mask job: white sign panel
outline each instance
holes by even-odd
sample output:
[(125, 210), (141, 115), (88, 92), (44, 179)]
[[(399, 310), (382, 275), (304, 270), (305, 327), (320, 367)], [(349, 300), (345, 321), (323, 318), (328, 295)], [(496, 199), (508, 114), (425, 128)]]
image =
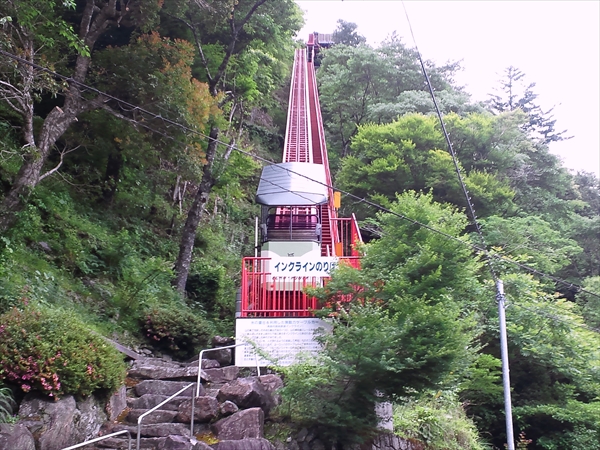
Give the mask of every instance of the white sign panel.
[(291, 257), (281, 258), (273, 257), (269, 263), (269, 269), (272, 276), (289, 276), (312, 277), (329, 277), (331, 273), (337, 266), (338, 262), (338, 258), (334, 257), (321, 257), (311, 258)]
[[(251, 342), (267, 355), (269, 359), (258, 357), (259, 366), (265, 366), (275, 364), (283, 366), (289, 366), (295, 362), (300, 353), (317, 353), (320, 349), (320, 345), (314, 339), (316, 330), (324, 330), (329, 333), (331, 326), (321, 319), (311, 318), (238, 318), (236, 322), (236, 342), (241, 343), (245, 341)], [(255, 351), (252, 345), (238, 347), (235, 351), (235, 365), (241, 367), (256, 367)]]

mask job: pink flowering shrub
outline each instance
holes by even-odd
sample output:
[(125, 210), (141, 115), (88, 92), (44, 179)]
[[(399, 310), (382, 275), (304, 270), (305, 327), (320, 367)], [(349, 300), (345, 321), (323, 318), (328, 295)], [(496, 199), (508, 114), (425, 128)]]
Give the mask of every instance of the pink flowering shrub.
[(14, 309), (0, 316), (0, 378), (6, 382), (18, 385), (25, 392), (36, 390), (52, 397), (58, 397), (65, 394), (88, 395), (97, 390), (105, 389), (111, 391), (116, 389), (125, 378), (125, 365), (119, 353), (100, 336), (94, 333), (72, 313), (60, 310), (39, 309), (29, 306), (22, 310)]

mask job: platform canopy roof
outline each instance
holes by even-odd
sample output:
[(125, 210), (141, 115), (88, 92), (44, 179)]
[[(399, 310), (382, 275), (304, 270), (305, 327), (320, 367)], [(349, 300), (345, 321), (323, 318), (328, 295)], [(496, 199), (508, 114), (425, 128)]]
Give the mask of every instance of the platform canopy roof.
[(322, 204), (327, 202), (328, 196), (326, 181), (325, 167), (320, 164), (316, 164), (296, 162), (287, 162), (267, 166), (263, 168), (256, 196), (256, 202), (266, 206), (305, 206)]

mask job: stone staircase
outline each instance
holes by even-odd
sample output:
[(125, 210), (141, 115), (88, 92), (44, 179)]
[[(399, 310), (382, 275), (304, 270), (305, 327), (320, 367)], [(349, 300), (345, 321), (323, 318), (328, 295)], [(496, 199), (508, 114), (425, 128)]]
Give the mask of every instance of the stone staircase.
[[(274, 375), (240, 377), (240, 369), (235, 366), (221, 366), (218, 361), (203, 359), (202, 364), (202, 382), (199, 395), (195, 401), (194, 428), (192, 437), (190, 435), (191, 407), (196, 388), (196, 384), (142, 419), (140, 449), (154, 450), (274, 450), (273, 445), (263, 437), (264, 419), (279, 400), (276, 390), (282, 386), (281, 378)], [(126, 430), (131, 434), (134, 450), (137, 433), (137, 421), (140, 416), (190, 384), (196, 382), (199, 362), (179, 363), (156, 358), (142, 358), (134, 361), (129, 371), (126, 386), (112, 397), (107, 408), (111, 420), (102, 426), (99, 436)], [(120, 436), (104, 440), (84, 448), (99, 450), (119, 450), (128, 448), (128, 439)]]

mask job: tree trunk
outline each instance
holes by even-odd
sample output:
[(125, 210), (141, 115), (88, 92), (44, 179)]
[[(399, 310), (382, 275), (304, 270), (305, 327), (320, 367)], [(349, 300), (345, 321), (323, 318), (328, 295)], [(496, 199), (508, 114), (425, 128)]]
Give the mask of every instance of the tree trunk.
[(188, 214), (182, 233), (179, 254), (175, 264), (176, 277), (173, 283), (174, 287), (181, 293), (185, 293), (185, 288), (190, 268), (197, 229), (201, 219), (212, 188), (215, 182), (212, 172), (212, 167), (218, 146), (219, 128), (212, 126), (209, 137), (209, 142), (206, 156), (207, 162), (203, 169), (203, 175), (193, 202)]
[(55, 142), (76, 119), (76, 114), (70, 114), (71, 110), (78, 110), (77, 105), (65, 103), (64, 111), (54, 107), (45, 120), (40, 133), (39, 147), (29, 146), (30, 152), (26, 155), (25, 159), (9, 192), (0, 205), (0, 233), (6, 232), (15, 222), (18, 214), (23, 208), (29, 195), (38, 183), (42, 169)]
[[(103, 99), (101, 95), (89, 100), (82, 98), (79, 83), (83, 83), (87, 76), (91, 61), (90, 57), (79, 54), (75, 61), (72, 78), (75, 82), (71, 83), (65, 95), (65, 100), (62, 108), (55, 107), (44, 120), (36, 143), (33, 128), (34, 113), (32, 95), (37, 88), (33, 83), (34, 65), (21, 62), (17, 63), (27, 67), (22, 71), (24, 75), (21, 81), (25, 88), (15, 90), (21, 94), (16, 101), (24, 105), (17, 111), (22, 115), (24, 126), (24, 136), (29, 152), (25, 157), (14, 184), (0, 205), (0, 234), (6, 232), (16, 221), (18, 212), (23, 209), (30, 194), (39, 182), (43, 167), (55, 143), (77, 119), (79, 114), (102, 107)], [(79, 28), (79, 36), (91, 52), (96, 42), (109, 26), (117, 24), (126, 15), (130, 13), (128, 8), (121, 9), (120, 1), (110, 0), (103, 3), (92, 0), (86, 0)], [(30, 55), (29, 62), (33, 64), (35, 52), (32, 39), (19, 42), (26, 50), (25, 55)]]

